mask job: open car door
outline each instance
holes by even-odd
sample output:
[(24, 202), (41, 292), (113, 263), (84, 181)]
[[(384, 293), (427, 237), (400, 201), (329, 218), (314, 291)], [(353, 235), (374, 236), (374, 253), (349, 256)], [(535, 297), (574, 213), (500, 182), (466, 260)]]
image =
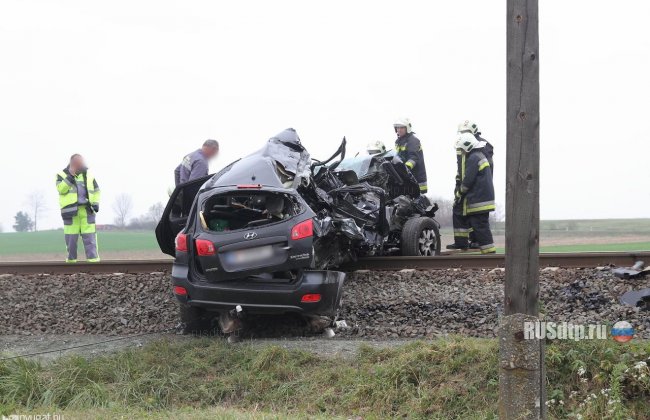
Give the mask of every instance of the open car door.
[(155, 231), (160, 250), (164, 253), (175, 257), (175, 239), (177, 234), (186, 226), (194, 200), (202, 185), (214, 175), (209, 175), (177, 186), (171, 195)]

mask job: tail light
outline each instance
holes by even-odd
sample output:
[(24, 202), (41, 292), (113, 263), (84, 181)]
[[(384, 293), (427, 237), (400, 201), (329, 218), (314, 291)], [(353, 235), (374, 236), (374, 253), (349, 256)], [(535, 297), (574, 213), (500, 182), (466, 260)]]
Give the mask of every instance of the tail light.
[(187, 296), (188, 294), (187, 289), (183, 288), (185, 287), (178, 286), (174, 286), (173, 290), (174, 294), (182, 296)]
[(294, 226), (291, 231), (291, 239), (296, 240), (314, 236), (313, 235), (313, 219), (308, 219)]
[(196, 245), (196, 251), (199, 256), (210, 256), (215, 255), (216, 249), (214, 245), (211, 241), (203, 239), (197, 239), (195, 243)]
[(306, 303), (316, 303), (320, 301), (321, 299), (321, 294), (306, 294), (302, 296), (301, 301), (301, 302)]
[(236, 186), (239, 189), (261, 189), (263, 185), (259, 184), (241, 184)]
[(175, 248), (178, 252), (179, 251), (187, 252), (188, 248), (187, 247), (187, 235), (183, 233), (180, 233), (176, 236), (175, 241)]

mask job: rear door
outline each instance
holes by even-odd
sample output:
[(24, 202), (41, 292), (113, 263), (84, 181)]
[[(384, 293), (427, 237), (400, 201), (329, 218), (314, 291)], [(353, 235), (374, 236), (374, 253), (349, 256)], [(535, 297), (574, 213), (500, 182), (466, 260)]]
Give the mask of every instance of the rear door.
[(160, 250), (164, 253), (175, 257), (175, 246), (174, 242), (177, 234), (184, 229), (187, 223), (193, 203), (198, 192), (203, 184), (213, 176), (209, 175), (177, 186), (171, 195), (155, 231)]

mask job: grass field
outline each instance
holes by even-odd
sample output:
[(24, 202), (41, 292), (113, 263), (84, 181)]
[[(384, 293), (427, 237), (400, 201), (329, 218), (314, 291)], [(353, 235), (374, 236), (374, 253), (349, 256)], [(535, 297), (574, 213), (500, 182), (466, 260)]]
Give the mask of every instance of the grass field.
[[(540, 252), (631, 251), (650, 251), (650, 219), (611, 219), (607, 220), (549, 220), (540, 222)], [(0, 260), (34, 260), (61, 259), (66, 254), (62, 230), (52, 230), (26, 233), (0, 233)], [(131, 258), (154, 258), (164, 256), (160, 253), (153, 231), (107, 231), (98, 233), (100, 254), (104, 259)], [(499, 252), (503, 252), (504, 238), (504, 223), (497, 223), (492, 227)], [(447, 244), (453, 242), (453, 233), (451, 229), (442, 229), (443, 247)]]
[[(498, 341), (491, 339), (455, 338), (413, 343), (379, 350), (363, 344), (353, 356), (321, 355), (297, 349), (289, 350), (273, 345), (229, 345), (220, 339), (201, 338), (182, 342), (162, 340), (141, 348), (89, 359), (78, 356), (65, 357), (48, 364), (22, 359), (0, 361), (0, 414), (59, 413), (68, 418), (162, 418), (327, 418), (437, 418), (490, 419), (497, 417), (498, 383)], [(610, 340), (554, 342), (545, 346), (549, 418), (609, 419), (650, 418), (650, 342), (638, 340), (623, 344)]]
[[(44, 231), (21, 233), (14, 232), (0, 234), (0, 255), (23, 254), (65, 253), (64, 235), (62, 230), (50, 230)], [(159, 251), (154, 232), (150, 231), (107, 231), (98, 233), (98, 243), (100, 252), (107, 251)]]

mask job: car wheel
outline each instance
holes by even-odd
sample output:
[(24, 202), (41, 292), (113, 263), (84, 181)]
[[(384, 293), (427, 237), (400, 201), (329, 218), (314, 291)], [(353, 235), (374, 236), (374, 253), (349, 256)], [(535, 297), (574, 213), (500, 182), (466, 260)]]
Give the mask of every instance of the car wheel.
[(188, 334), (204, 332), (211, 329), (211, 323), (213, 316), (204, 309), (192, 306), (186, 303), (178, 302), (179, 307), (180, 327), (180, 332), (184, 334)]
[(416, 217), (406, 221), (401, 234), (401, 247), (402, 255), (407, 256), (425, 256), (440, 255), (440, 245), (441, 241), (438, 227), (435, 221), (428, 217)]

